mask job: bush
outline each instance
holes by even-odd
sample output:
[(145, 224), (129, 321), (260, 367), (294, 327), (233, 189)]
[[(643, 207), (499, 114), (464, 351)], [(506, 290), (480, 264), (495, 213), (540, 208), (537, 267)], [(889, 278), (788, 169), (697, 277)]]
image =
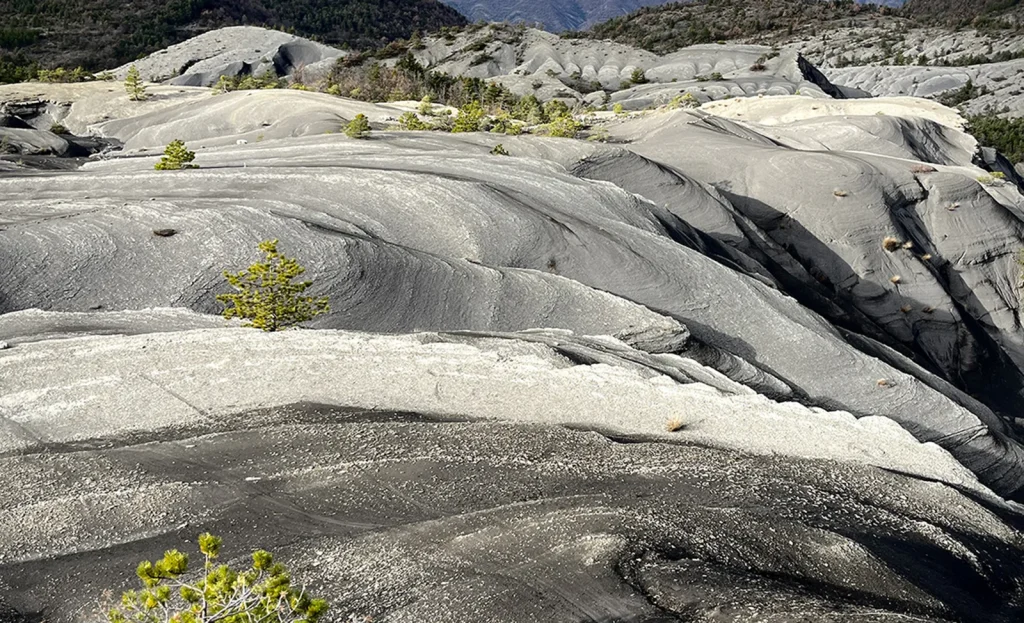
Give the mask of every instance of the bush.
[(159, 561), (139, 563), (136, 573), (143, 585), (142, 590), (131, 590), (123, 593), (120, 606), (113, 608), (106, 614), (110, 623), (213, 623), (219, 621), (239, 623), (316, 623), (328, 609), (327, 601), (310, 597), (304, 589), (292, 587), (290, 574), (283, 565), (275, 563), (271, 554), (263, 549), (252, 552), (252, 566), (244, 571), (233, 570), (227, 565), (213, 565), (220, 554), (222, 539), (207, 533), (199, 536), (199, 549), (204, 558), (202, 576), (192, 584), (181, 579), (189, 571), (189, 557), (177, 550), (167, 550)]
[(155, 170), (175, 170), (197, 168), (197, 165), (191, 164), (194, 160), (196, 156), (194, 152), (188, 150), (182, 141), (176, 139), (165, 147), (164, 155), (161, 159), (155, 166)]
[(146, 88), (141, 78), (140, 73), (136, 66), (132, 64), (128, 71), (124, 82), (124, 86), (130, 100), (135, 101), (140, 101), (146, 99)]
[(345, 134), (349, 137), (355, 139), (365, 139), (369, 137), (371, 129), (367, 118), (364, 114), (360, 113), (353, 118), (345, 128)]
[(230, 76), (221, 76), (213, 88), (216, 92), (223, 93), (239, 90), (281, 89), (287, 86), (287, 81), (279, 77), (271, 71), (267, 71), (257, 76), (250, 75), (229, 77)]
[(547, 120), (552, 121), (564, 117), (571, 116), (571, 112), (568, 106), (563, 102), (559, 100), (552, 100), (544, 104), (543, 108), (544, 114)]
[(433, 115), (433, 98), (428, 94), (424, 95), (420, 102), (418, 109), (418, 113), (421, 115), (428, 116)]
[(644, 84), (648, 82), (648, 80), (643, 69), (637, 68), (633, 70), (633, 71), (629, 80), (632, 84)]
[(483, 108), (479, 103), (474, 101), (467, 104), (460, 109), (451, 131), (456, 133), (461, 132), (474, 132), (482, 130), (486, 116)]
[(78, 67), (73, 70), (67, 70), (62, 67), (58, 67), (52, 70), (42, 69), (38, 70), (36, 77), (40, 82), (55, 83), (75, 83), (84, 82), (93, 79), (92, 75), (84, 70), (82, 67)]
[(1006, 183), (1005, 180), (1005, 174), (998, 172), (993, 172), (989, 174), (977, 177), (977, 181), (983, 185), (988, 186), (1000, 186)]
[(669, 108), (675, 109), (684, 108), (695, 108), (700, 106), (700, 102), (690, 93), (687, 93), (675, 96), (669, 103)]
[(410, 111), (405, 113), (404, 113), (399, 117), (398, 122), (401, 129), (411, 131), (421, 131), (433, 129), (431, 125), (421, 120), (416, 113)]
[(508, 156), (510, 155), (508, 151), (503, 147), (503, 145), (499, 143), (490, 151), (491, 155)]
[(981, 145), (992, 147), (1007, 157), (1011, 162), (1016, 163), (1024, 162), (1024, 118), (1003, 118), (993, 114), (968, 116), (968, 131), (978, 140)]
[(552, 137), (575, 138), (582, 129), (582, 125), (570, 116), (565, 116), (556, 119), (548, 124), (547, 134)]
[(222, 315), (228, 319), (237, 317), (247, 321), (244, 326), (258, 328), (268, 332), (281, 330), (313, 318), (329, 311), (328, 298), (302, 296), (303, 292), (311, 285), (313, 281), (292, 282), (306, 271), (295, 259), (286, 257), (277, 250), (277, 239), (260, 242), (258, 248), (264, 255), (264, 260), (253, 264), (248, 268), (236, 274), (225, 272), (224, 277), (237, 293), (217, 295), (217, 300), (226, 305)]

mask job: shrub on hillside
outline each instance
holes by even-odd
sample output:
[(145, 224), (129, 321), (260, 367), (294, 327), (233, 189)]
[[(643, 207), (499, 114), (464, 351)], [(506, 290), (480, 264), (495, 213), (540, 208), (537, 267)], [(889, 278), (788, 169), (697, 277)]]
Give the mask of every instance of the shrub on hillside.
[(140, 101), (146, 98), (146, 88), (142, 80), (138, 69), (133, 63), (128, 70), (124, 83), (124, 87), (131, 101)]
[(464, 132), (474, 132), (483, 130), (486, 117), (486, 114), (483, 108), (479, 103), (474, 101), (467, 104), (460, 109), (451, 131), (455, 133)]
[(371, 130), (367, 117), (363, 114), (359, 113), (348, 124), (345, 129), (345, 134), (349, 137), (355, 139), (364, 139), (368, 138)]
[(1024, 162), (1024, 118), (1003, 118), (993, 114), (968, 116), (969, 125), (968, 129), (971, 134), (976, 137), (981, 145), (992, 147), (1004, 155), (1013, 163), (1019, 163)]
[(189, 556), (177, 550), (168, 550), (157, 562), (142, 561), (135, 572), (143, 584), (142, 590), (130, 590), (122, 594), (121, 604), (107, 611), (109, 623), (316, 623), (328, 609), (327, 601), (311, 597), (304, 589), (293, 587), (289, 571), (282, 565), (276, 562), (268, 551), (257, 550), (252, 553), (252, 564), (248, 569), (236, 570), (227, 565), (214, 565), (220, 554), (222, 539), (207, 533), (199, 536), (198, 543), (203, 559), (202, 573), (192, 583), (183, 579), (189, 573)]
[(191, 164), (194, 160), (196, 156), (194, 152), (188, 150), (182, 141), (176, 139), (165, 147), (164, 155), (154, 168), (157, 170), (175, 170), (197, 168), (197, 165)]
[(328, 297), (316, 298), (302, 295), (313, 281), (293, 281), (306, 271), (294, 258), (288, 258), (277, 250), (278, 240), (268, 240), (259, 243), (258, 248), (264, 255), (264, 259), (235, 274), (224, 272), (225, 277), (236, 293), (218, 295), (216, 299), (226, 306), (223, 315), (226, 319), (237, 318), (246, 320), (245, 326), (273, 332), (297, 325), (329, 311)]

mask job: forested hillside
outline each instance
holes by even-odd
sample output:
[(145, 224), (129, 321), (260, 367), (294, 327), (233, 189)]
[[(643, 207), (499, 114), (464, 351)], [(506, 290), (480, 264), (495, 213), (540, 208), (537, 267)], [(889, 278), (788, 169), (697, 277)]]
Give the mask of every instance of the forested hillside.
[(115, 66), (185, 39), (201, 32), (225, 26), (244, 24), (264, 25), (284, 29), (331, 44), (355, 47), (373, 47), (392, 39), (409, 37), (416, 30), (427, 31), (467, 22), (455, 9), (433, 0), (131, 0), (0, 0), (0, 14), (3, 18), (0, 28), (0, 50), (9, 71), (12, 64), (24, 64), (34, 61), (44, 66), (83, 66), (94, 70)]
[(871, 4), (858, 4), (851, 0), (824, 1), (816, 0), (697, 0), (644, 8), (628, 15), (612, 19), (576, 35), (596, 39), (607, 39), (659, 53), (667, 53), (689, 45), (756, 36), (790, 35), (796, 33), (812, 33), (820, 28), (832, 25), (853, 25), (857, 22), (892, 14), (895, 9)]

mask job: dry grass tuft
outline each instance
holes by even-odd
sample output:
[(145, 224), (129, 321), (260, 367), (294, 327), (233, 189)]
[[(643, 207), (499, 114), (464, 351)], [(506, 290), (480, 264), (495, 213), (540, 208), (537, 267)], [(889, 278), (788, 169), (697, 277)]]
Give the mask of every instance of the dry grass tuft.
[(900, 275), (895, 275), (889, 278), (890, 282), (894, 284), (897, 284), (901, 283), (902, 279)]
[(877, 380), (876, 384), (880, 387), (890, 388), (895, 386), (895, 382), (889, 380), (884, 378)]
[(846, 197), (848, 196), (848, 192), (844, 190), (836, 189), (833, 194), (837, 197)]
[(900, 311), (906, 314), (906, 313), (910, 313), (912, 311), (912, 307), (909, 305), (905, 305), (900, 308)]
[(896, 238), (887, 236), (883, 239), (882, 244), (883, 249), (889, 252), (893, 252), (900, 248), (902, 242)]
[(903, 243), (902, 248), (908, 250), (913, 248), (915, 244), (911, 241), (907, 241)]
[(928, 261), (928, 260), (932, 259), (932, 255), (927, 253), (925, 254), (923, 254), (920, 259), (924, 261)]
[(677, 432), (681, 430), (685, 427), (684, 421), (680, 418), (676, 417), (669, 420), (666, 425), (666, 430), (669, 432)]

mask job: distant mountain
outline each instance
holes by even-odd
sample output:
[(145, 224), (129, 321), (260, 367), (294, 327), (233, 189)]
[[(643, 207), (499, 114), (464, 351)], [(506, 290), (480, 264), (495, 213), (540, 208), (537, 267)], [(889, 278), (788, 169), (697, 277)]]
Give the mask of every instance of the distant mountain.
[(523, 22), (542, 25), (545, 29), (554, 32), (587, 28), (597, 23), (632, 12), (643, 7), (665, 4), (671, 0), (442, 0), (474, 21), (502, 21)]
[[(601, 22), (628, 14), (643, 8), (677, 3), (679, 0), (442, 0), (459, 11), (473, 21), (519, 21), (534, 24), (540, 24), (546, 29), (553, 32), (587, 29)], [(907, 0), (855, 0), (861, 4), (876, 4), (894, 7), (902, 6)]]
[(435, 0), (133, 0), (0, 0), (0, 55), (14, 55), (46, 65), (83, 66), (92, 70), (113, 67), (207, 31), (227, 26), (248, 24), (274, 27), (332, 44), (354, 47), (374, 47), (390, 40), (409, 37), (414, 31), (433, 31), (445, 26), (464, 25), (467, 20), (455, 10)]

